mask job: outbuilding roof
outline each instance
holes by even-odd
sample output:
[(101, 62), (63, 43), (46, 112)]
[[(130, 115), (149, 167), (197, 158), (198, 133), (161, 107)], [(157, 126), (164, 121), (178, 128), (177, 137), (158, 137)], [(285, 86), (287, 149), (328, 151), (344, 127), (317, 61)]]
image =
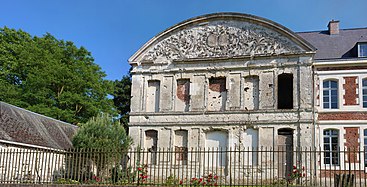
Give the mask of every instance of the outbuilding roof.
[(315, 60), (337, 59), (356, 58), (358, 57), (358, 43), (367, 42), (367, 28), (355, 28), (353, 29), (340, 29), (338, 34), (329, 34), (329, 30), (322, 31), (302, 32), (296, 33), (300, 36), (314, 46), (317, 50), (315, 56)]
[(58, 149), (62, 149), (64, 150), (72, 147), (71, 139), (76, 132), (78, 128), (77, 126), (38, 114), (15, 106), (2, 102), (0, 102), (0, 142), (3, 143), (23, 146), (30, 147), (38, 147)]

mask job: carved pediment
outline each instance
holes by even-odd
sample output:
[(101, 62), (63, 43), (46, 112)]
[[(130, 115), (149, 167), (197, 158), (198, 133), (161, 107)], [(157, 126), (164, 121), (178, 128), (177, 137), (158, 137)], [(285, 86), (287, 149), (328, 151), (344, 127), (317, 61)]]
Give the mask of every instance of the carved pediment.
[(302, 52), (304, 50), (293, 42), (293, 41), (275, 31), (262, 26), (249, 23), (238, 25), (238, 23), (222, 22), (218, 23), (213, 23), (202, 26), (198, 25), (178, 31), (159, 41), (150, 47), (143, 55), (142, 61), (155, 61), (158, 59), (176, 60), (195, 59), (220, 58), (226, 58), (244, 56), (269, 55), (286, 54), (293, 54)]

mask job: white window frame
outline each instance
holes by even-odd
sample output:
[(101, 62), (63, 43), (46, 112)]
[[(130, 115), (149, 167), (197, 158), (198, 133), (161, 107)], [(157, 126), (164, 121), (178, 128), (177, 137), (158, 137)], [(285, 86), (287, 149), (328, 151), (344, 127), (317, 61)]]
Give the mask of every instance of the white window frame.
[[(324, 129), (323, 132), (323, 151), (324, 149), (323, 162), (326, 166), (327, 165), (339, 166), (340, 164), (341, 157), (339, 147), (340, 140), (339, 136), (340, 132), (338, 129)], [(332, 149), (334, 148), (332, 142), (333, 138), (337, 138), (337, 142), (336, 145), (337, 145), (336, 149)], [(337, 151), (337, 163), (335, 163), (332, 161), (336, 158), (333, 157), (333, 152)], [(329, 159), (330, 159), (328, 164), (326, 161), (326, 153), (329, 152), (330, 154)], [(338, 134), (334, 135), (331, 133), (332, 131), (336, 131), (337, 133)], [(328, 145), (330, 149), (329, 150), (325, 149), (325, 146)], [(325, 135), (326, 130), (327, 131), (331, 131), (330, 132), (328, 135)], [(328, 138), (329, 143), (328, 141), (326, 144), (325, 139), (326, 138)]]
[[(367, 43), (358, 43), (358, 57), (367, 57)], [(360, 51), (363, 49), (363, 52)], [(364, 56), (363, 54), (364, 51)]]
[[(362, 79), (362, 95), (361, 93), (362, 97), (362, 108), (367, 108), (367, 78), (363, 78), (365, 79)], [(364, 86), (364, 82), (366, 83)]]
[[(338, 80), (330, 79), (332, 80), (328, 79), (322, 81), (322, 87), (323, 97), (322, 108), (325, 109), (338, 109), (339, 107), (339, 82)], [(332, 91), (336, 91), (337, 95), (336, 96), (336, 108), (332, 108), (331, 100), (332, 98), (331, 93)], [(325, 100), (325, 96), (324, 91), (327, 91), (328, 93), (327, 97), (329, 101), (327, 103)], [(331, 86), (331, 82), (336, 82), (337, 87), (336, 88), (332, 88)], [(324, 83), (327, 82), (329, 82), (329, 87), (324, 87)], [(328, 105), (326, 108), (324, 105), (326, 102)]]

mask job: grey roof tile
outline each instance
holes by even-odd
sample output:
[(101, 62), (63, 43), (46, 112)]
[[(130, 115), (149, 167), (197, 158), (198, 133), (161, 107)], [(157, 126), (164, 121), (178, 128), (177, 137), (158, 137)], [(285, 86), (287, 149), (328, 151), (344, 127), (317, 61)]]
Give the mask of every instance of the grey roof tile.
[(327, 59), (355, 58), (357, 57), (357, 42), (367, 42), (367, 28), (358, 28), (354, 29), (340, 29), (339, 34), (335, 35), (329, 35), (329, 31), (323, 31), (301, 32), (296, 33), (303, 38), (311, 44), (317, 49), (315, 57), (316, 60)]
[(76, 132), (78, 128), (77, 126), (44, 116), (0, 101), (0, 140), (3, 140), (17, 143), (26, 144), (57, 149), (68, 149), (72, 147), (71, 139)]

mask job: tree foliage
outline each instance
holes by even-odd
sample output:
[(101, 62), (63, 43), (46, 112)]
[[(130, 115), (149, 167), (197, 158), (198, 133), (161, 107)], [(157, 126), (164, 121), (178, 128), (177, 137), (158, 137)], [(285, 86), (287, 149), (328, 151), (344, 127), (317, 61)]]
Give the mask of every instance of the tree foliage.
[(132, 140), (126, 133), (125, 129), (121, 126), (119, 122), (113, 119), (111, 115), (102, 113), (92, 118), (84, 124), (82, 124), (76, 135), (73, 138), (72, 143), (75, 148), (79, 148), (88, 149), (86, 148), (95, 149), (101, 149), (101, 148), (109, 150), (119, 150), (123, 149), (124, 150), (128, 149), (132, 142)]
[[(97, 168), (97, 176), (102, 176), (108, 167), (110, 165), (118, 160), (120, 163), (120, 159), (126, 157), (127, 149), (131, 146), (132, 140), (126, 133), (124, 128), (120, 124), (117, 119), (115, 121), (111, 115), (102, 113), (92, 118), (84, 124), (82, 124), (76, 135), (72, 139), (73, 146), (81, 151), (86, 150), (95, 150), (90, 158), (93, 162)], [(83, 166), (87, 172), (90, 170), (90, 163), (86, 162), (83, 162)]]
[(114, 83), (114, 91), (112, 95), (114, 96), (113, 101), (116, 108), (120, 116), (120, 120), (121, 124), (123, 124), (126, 131), (127, 131), (128, 127), (129, 117), (130, 108), (131, 90), (131, 74), (129, 73), (128, 75), (124, 75), (121, 80), (116, 80)]
[(64, 121), (75, 124), (86, 122), (91, 117), (96, 115), (101, 112), (115, 113), (112, 100), (107, 97), (113, 90), (113, 83), (103, 79), (105, 74), (98, 65), (95, 64), (90, 52), (83, 47), (78, 48), (72, 42), (68, 41), (59, 40), (48, 33), (41, 37), (33, 37), (29, 34), (21, 30), (10, 29), (5, 27), (0, 29), (0, 100), (39, 113)]

